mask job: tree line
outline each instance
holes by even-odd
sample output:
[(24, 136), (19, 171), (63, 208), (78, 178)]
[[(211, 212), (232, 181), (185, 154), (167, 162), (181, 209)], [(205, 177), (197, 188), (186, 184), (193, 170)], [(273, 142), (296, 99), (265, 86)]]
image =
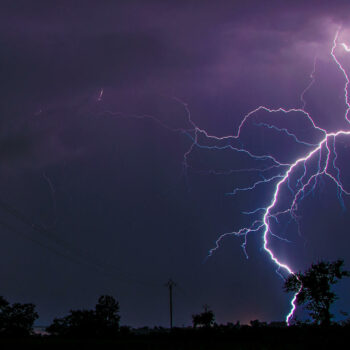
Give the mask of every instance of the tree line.
[[(302, 306), (308, 311), (314, 325), (329, 327), (334, 316), (330, 311), (331, 306), (338, 297), (331, 287), (344, 277), (350, 277), (350, 271), (344, 270), (344, 260), (337, 260), (332, 262), (322, 261), (313, 264), (305, 271), (290, 275), (284, 282), (284, 291), (297, 293), (296, 300), (297, 305)], [(120, 325), (119, 303), (113, 296), (103, 295), (98, 300), (93, 310), (71, 310), (67, 316), (54, 319), (51, 325), (46, 328), (47, 333), (54, 336), (71, 337), (114, 337), (120, 334), (123, 329)], [(0, 336), (28, 336), (32, 334), (35, 320), (39, 317), (34, 304), (30, 303), (25, 304), (17, 303), (10, 304), (4, 297), (0, 297)], [(201, 313), (192, 315), (193, 328), (208, 329), (215, 327), (215, 313), (206, 305)], [(249, 326), (256, 328), (268, 325), (255, 319)], [(232, 327), (239, 327), (239, 322)], [(278, 326), (286, 325), (279, 322)]]

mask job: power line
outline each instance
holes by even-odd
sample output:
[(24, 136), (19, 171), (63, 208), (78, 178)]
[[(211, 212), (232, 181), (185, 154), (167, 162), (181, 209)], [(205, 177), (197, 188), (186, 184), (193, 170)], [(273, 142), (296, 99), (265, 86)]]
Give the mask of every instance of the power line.
[[(92, 266), (103, 272), (113, 276), (115, 278), (117, 273), (120, 280), (126, 281), (133, 284), (136, 284), (154, 288), (159, 286), (159, 283), (152, 283), (140, 280), (124, 272), (112, 265), (103, 262), (92, 256), (87, 252), (71, 244), (60, 238), (58, 234), (35, 223), (34, 223), (26, 216), (12, 206), (0, 199), (0, 208), (11, 215), (16, 219), (29, 227), (38, 234), (51, 242), (51, 244), (44, 243), (37, 239), (32, 237), (29, 233), (23, 233), (12, 226), (1, 220), (0, 225), (6, 229), (20, 236), (24, 236), (33, 242), (47, 249), (56, 254), (73, 262)], [(59, 250), (63, 248), (63, 252)]]

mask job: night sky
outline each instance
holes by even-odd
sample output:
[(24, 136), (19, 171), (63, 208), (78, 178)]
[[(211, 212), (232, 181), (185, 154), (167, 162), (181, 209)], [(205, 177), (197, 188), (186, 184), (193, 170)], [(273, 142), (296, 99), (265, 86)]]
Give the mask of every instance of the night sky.
[[(235, 188), (244, 188), (286, 170), (256, 171), (273, 165), (271, 159), (257, 160), (223, 146), (245, 147), (255, 154), (271, 154), (282, 162), (291, 163), (311, 148), (297, 142), (282, 129), (287, 129), (306, 143), (320, 142), (319, 135), (299, 112), (293, 114), (258, 112), (243, 128), (240, 140), (213, 141), (200, 134), (195, 146), (193, 125), (219, 137), (236, 134), (244, 115), (262, 105), (272, 108), (301, 108), (305, 99), (305, 109), (319, 126), (329, 131), (350, 130), (349, 124), (345, 121), (344, 76), (330, 55), (335, 34), (339, 29), (339, 42), (350, 44), (349, 1), (172, 1), (168, 0), (112, 1), (2, 1), (0, 5), (0, 110), (0, 236), (0, 294), (12, 302), (34, 302), (40, 315), (39, 325), (48, 325), (54, 317), (64, 316), (72, 309), (93, 307), (101, 294), (111, 294), (120, 302), (121, 323), (132, 326), (168, 326), (168, 292), (165, 284), (170, 277), (177, 283), (174, 293), (174, 322), (175, 326), (190, 325), (192, 313), (200, 312), (205, 303), (215, 311), (217, 323), (257, 320), (270, 321), (283, 320), (288, 312), (291, 296), (282, 292), (283, 282), (262, 245), (262, 230), (247, 235), (247, 260), (242, 247), (244, 237), (226, 237), (220, 241), (220, 248), (207, 258), (220, 234), (237, 231), (255, 219), (243, 213), (271, 203), (276, 181), (231, 195)], [(286, 218), (273, 222), (274, 233), (290, 242), (274, 239), (271, 246), (281, 260), (287, 262), (294, 271), (303, 270), (319, 259), (343, 258), (350, 269), (349, 236), (350, 197), (340, 196), (339, 189), (328, 177), (320, 177), (315, 187), (298, 205), (298, 225)], [(349, 135), (337, 138), (337, 163), (342, 184), (350, 191)], [(341, 300), (334, 305), (333, 312), (350, 311), (350, 281), (342, 281), (337, 287)], [(344, 69), (350, 72), (350, 54), (338, 45), (335, 52)]]

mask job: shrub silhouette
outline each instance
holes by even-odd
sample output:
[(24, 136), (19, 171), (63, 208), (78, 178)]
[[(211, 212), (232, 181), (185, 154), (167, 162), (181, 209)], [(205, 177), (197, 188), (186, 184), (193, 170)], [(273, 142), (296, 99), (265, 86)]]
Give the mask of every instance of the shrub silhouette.
[(112, 296), (104, 295), (99, 298), (94, 310), (71, 310), (69, 315), (62, 318), (56, 318), (50, 326), (46, 329), (50, 334), (63, 336), (86, 337), (112, 337), (117, 335), (119, 330), (119, 323), (120, 319), (119, 312), (119, 304)]
[(211, 327), (214, 323), (215, 319), (214, 311), (208, 309), (210, 308), (206, 305), (204, 305), (204, 311), (201, 313), (192, 315), (193, 328), (194, 327), (195, 329), (198, 325), (199, 326), (207, 328)]

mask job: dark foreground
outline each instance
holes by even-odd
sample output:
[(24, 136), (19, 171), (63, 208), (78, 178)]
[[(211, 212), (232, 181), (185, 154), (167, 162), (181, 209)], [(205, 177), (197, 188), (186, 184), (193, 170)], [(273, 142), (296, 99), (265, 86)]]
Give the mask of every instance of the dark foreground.
[(233, 327), (219, 327), (215, 329), (175, 329), (171, 332), (163, 329), (150, 330), (143, 334), (128, 333), (109, 339), (102, 338), (93, 340), (88, 337), (70, 338), (62, 338), (50, 336), (35, 336), (24, 338), (0, 338), (1, 349), (13, 348), (28, 349), (42, 349), (46, 348), (55, 349), (150, 349), (236, 349), (244, 350), (267, 349), (300, 349), (326, 349), (347, 348), (350, 340), (350, 327), (333, 326), (326, 328), (307, 326), (274, 328), (270, 327), (249, 327), (241, 326), (238, 330)]

